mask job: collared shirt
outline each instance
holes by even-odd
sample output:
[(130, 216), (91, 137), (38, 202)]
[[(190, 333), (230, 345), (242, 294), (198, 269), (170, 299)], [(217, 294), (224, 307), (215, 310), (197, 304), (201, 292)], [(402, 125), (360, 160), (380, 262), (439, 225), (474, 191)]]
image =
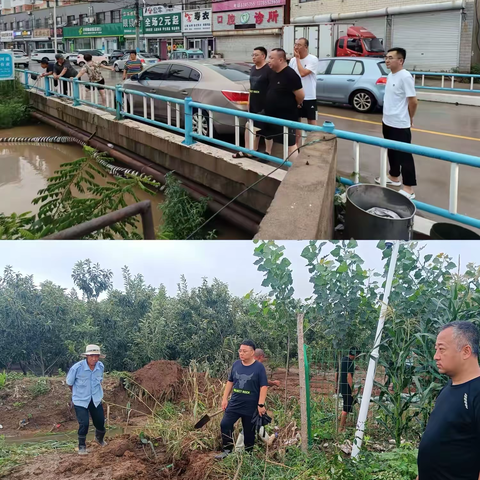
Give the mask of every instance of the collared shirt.
[(74, 405), (87, 408), (92, 399), (96, 407), (101, 403), (103, 396), (103, 390), (101, 384), (103, 381), (104, 366), (102, 362), (98, 361), (93, 371), (89, 367), (86, 359), (78, 362), (71, 367), (67, 375), (66, 382), (68, 386), (73, 386), (72, 399)]

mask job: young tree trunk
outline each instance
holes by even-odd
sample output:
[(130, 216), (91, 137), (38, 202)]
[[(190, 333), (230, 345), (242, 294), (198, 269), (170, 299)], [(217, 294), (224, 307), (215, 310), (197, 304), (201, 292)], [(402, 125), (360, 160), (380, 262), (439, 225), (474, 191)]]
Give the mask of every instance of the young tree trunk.
[(23, 363), (22, 362), (21, 360), (19, 363), (19, 365), (22, 371), (25, 376), (27, 375), (27, 372), (25, 367)]
[(287, 410), (287, 406), (288, 392), (287, 387), (288, 383), (289, 363), (290, 342), (290, 333), (288, 333), (287, 336), (287, 356), (286, 363), (285, 384), (285, 396), (284, 403), (285, 403), (284, 407), (285, 411)]
[(308, 414), (307, 409), (306, 386), (306, 376), (304, 352), (304, 334), (303, 330), (304, 314), (300, 312), (297, 316), (297, 326), (298, 348), (299, 379), (300, 393), (301, 426), (301, 445), (302, 451), (306, 453), (308, 450)]

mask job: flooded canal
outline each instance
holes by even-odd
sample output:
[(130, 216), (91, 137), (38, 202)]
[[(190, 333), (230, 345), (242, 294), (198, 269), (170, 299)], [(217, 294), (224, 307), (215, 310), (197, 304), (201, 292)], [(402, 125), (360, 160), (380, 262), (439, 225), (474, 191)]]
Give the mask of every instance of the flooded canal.
[[(37, 213), (40, 205), (34, 205), (30, 202), (37, 196), (37, 192), (47, 186), (47, 179), (52, 176), (62, 163), (75, 160), (83, 157), (83, 151), (80, 146), (67, 144), (15, 144), (0, 144), (0, 212), (10, 216), (13, 212), (19, 214), (26, 212)], [(40, 124), (36, 125), (0, 130), (0, 137), (20, 137), (53, 136), (62, 135), (62, 133), (47, 125)], [(210, 228), (216, 228), (219, 239), (249, 239), (248, 235), (231, 225), (213, 220)], [(163, 202), (164, 198), (160, 192), (153, 196), (139, 189), (135, 193), (140, 200), (151, 200), (154, 219), (156, 230), (161, 224), (162, 214), (158, 207)], [(103, 184), (115, 178), (109, 175), (105, 178), (96, 178), (97, 183)], [(129, 198), (128, 203), (135, 203), (134, 198)]]

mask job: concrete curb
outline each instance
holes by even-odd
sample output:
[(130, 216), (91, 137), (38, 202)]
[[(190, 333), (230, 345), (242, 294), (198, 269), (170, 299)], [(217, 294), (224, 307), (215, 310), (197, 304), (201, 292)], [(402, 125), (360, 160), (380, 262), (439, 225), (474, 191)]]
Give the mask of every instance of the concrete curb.
[(422, 101), (436, 102), (440, 103), (455, 104), (463, 105), (474, 106), (480, 107), (480, 96), (454, 94), (436, 93), (417, 91), (417, 98)]

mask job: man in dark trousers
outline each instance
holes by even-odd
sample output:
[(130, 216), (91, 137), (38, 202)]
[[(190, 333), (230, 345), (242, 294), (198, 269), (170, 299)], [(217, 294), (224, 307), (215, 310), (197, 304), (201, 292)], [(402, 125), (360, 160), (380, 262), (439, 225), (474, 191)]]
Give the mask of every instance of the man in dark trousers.
[[(73, 78), (77, 76), (77, 72), (73, 66), (71, 65), (70, 61), (66, 60), (62, 54), (56, 54), (55, 56), (56, 62), (54, 67), (54, 71), (53, 76), (55, 80), (59, 80), (60, 78), (64, 78), (68, 79)], [(63, 86), (63, 94), (68, 96), (68, 88), (69, 82), (61, 81), (61, 83)], [(72, 93), (73, 91), (73, 85), (72, 87)]]
[[(387, 53), (385, 57), (387, 67), (391, 72), (388, 76), (385, 91), (383, 110), (383, 134), (385, 139), (407, 143), (411, 143), (412, 136), (411, 129), (418, 104), (413, 77), (404, 67), (407, 52), (402, 48), (392, 48)], [(402, 186), (401, 176), (402, 176), (403, 186), (399, 193), (412, 200), (416, 197), (413, 188), (417, 184), (414, 160), (412, 154), (389, 149), (388, 154), (390, 170), (387, 180), (387, 186)], [(374, 180), (380, 184), (380, 176)]]
[[(276, 48), (270, 51), (269, 60), (269, 65), (272, 71), (270, 77), (270, 82), (266, 98), (266, 105), (265, 109), (266, 115), (277, 118), (297, 122), (298, 120), (299, 110), (302, 106), (305, 96), (300, 76), (288, 65), (285, 51), (280, 48)], [(265, 122), (265, 135), (275, 143), (284, 143), (283, 127)], [(292, 162), (297, 155), (296, 150), (296, 132), (294, 128), (289, 128), (288, 133), (288, 148), (289, 160)]]
[[(231, 453), (234, 445), (233, 438), (234, 425), (241, 417), (243, 427), (245, 448), (248, 452), (253, 449), (256, 431), (251, 421), (256, 410), (261, 417), (266, 413), (265, 403), (268, 387), (267, 375), (263, 364), (255, 360), (254, 356), (255, 350), (255, 344), (250, 340), (244, 340), (240, 346), (239, 351), (239, 359), (234, 363), (226, 385), (222, 401), (222, 408), (225, 412), (221, 424), (223, 452), (214, 458), (221, 460)], [(230, 400), (227, 399), (233, 390)]]
[(480, 476), (480, 368), (478, 360), (479, 352), (479, 330), (472, 322), (452, 322), (444, 326), (437, 337), (434, 356), (439, 372), (448, 376), (450, 380), (440, 393), (430, 417), (419, 447), (418, 458), (418, 480), (479, 480)]
[[(265, 103), (267, 91), (269, 84), (269, 80), (270, 68), (266, 60), (267, 54), (267, 50), (263, 47), (256, 47), (252, 54), (252, 60), (254, 64), (251, 69), (250, 73), (249, 112), (257, 114), (265, 114)], [(245, 147), (251, 149), (249, 139), (251, 135), (255, 135), (254, 143), (252, 149), (258, 151), (260, 136), (263, 135), (264, 122), (253, 121), (253, 131), (245, 130)], [(266, 153), (270, 155), (272, 150), (272, 140), (266, 140)], [(244, 157), (253, 158), (249, 155), (242, 152), (238, 152), (233, 155), (234, 158), (240, 158)]]
[(343, 398), (343, 409), (341, 413), (339, 430), (340, 432), (344, 431), (348, 414), (352, 412), (354, 402), (353, 393), (353, 376), (355, 368), (354, 360), (358, 356), (359, 352), (356, 348), (352, 348), (349, 352), (349, 356), (345, 356), (341, 359), (340, 370), (340, 378), (338, 372), (338, 364), (335, 379), (335, 385), (337, 385), (340, 379), (339, 392)]
[(104, 424), (105, 423), (104, 412), (102, 403), (103, 395), (103, 391), (102, 387), (104, 367), (103, 363), (98, 360), (106, 356), (101, 354), (100, 347), (96, 345), (88, 345), (84, 354), (82, 354), (84, 360), (78, 362), (71, 367), (67, 375), (66, 382), (72, 392), (72, 400), (79, 425), (78, 434), (78, 453), (84, 455), (88, 453), (86, 446), (86, 438), (89, 428), (89, 416), (91, 416), (95, 429), (95, 440), (100, 446), (105, 446), (104, 437), (106, 432)]

